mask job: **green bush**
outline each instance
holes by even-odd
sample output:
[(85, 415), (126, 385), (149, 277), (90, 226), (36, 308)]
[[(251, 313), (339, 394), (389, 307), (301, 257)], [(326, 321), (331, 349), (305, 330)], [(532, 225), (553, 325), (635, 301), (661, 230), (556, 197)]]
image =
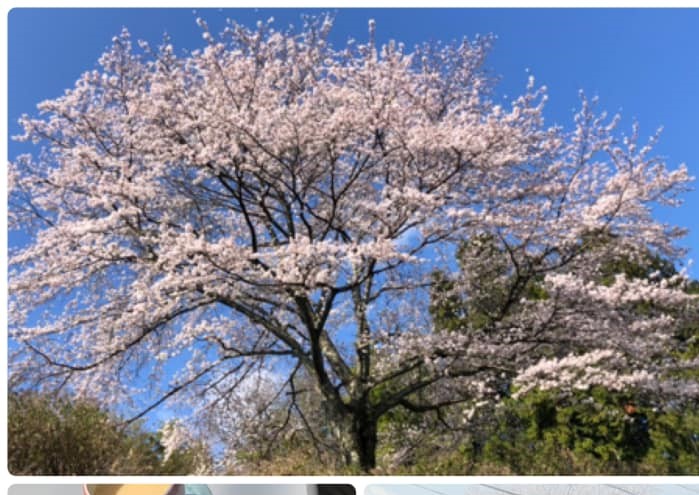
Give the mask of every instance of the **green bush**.
[(508, 400), (496, 415), (496, 426), (486, 442), (480, 463), (505, 466), (513, 473), (520, 474), (687, 474), (694, 473), (699, 462), (699, 414), (691, 409), (657, 411), (649, 406), (637, 405), (629, 395), (611, 392), (603, 389), (596, 389), (577, 396), (559, 400), (554, 392), (535, 392), (519, 400)]
[(163, 447), (158, 433), (144, 431), (141, 425), (124, 426), (118, 418), (89, 401), (63, 398), (55, 399), (38, 393), (10, 393), (8, 404), (8, 468), (14, 475), (61, 475), (192, 474), (198, 469), (206, 453), (200, 446), (177, 450), (165, 458)]

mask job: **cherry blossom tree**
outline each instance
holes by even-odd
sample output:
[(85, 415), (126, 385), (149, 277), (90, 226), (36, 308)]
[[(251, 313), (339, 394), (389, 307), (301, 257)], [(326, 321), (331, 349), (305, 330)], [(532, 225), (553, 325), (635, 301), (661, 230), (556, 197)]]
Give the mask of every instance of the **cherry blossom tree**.
[[(545, 90), (531, 83), (507, 108), (493, 101), (493, 81), (481, 67), (493, 41), (486, 37), (451, 45), (421, 45), (411, 51), (395, 41), (378, 47), (371, 22), (368, 41), (335, 48), (328, 41), (332, 21), (311, 18), (300, 31), (276, 31), (269, 21), (251, 29), (232, 23), (215, 37), (200, 20), (206, 47), (179, 56), (168, 40), (155, 49), (142, 42), (135, 47), (127, 30), (113, 39), (113, 47), (61, 97), (39, 103), (40, 117), (22, 117), (23, 139), (42, 145), (40, 154), (18, 156), (9, 166), (11, 229), (24, 231), (31, 241), (10, 253), (10, 336), (18, 344), (11, 358), (11, 383), (52, 389), (64, 387), (130, 408), (138, 419), (168, 400), (190, 399), (200, 411), (225, 403), (253, 422), (274, 399), (288, 401), (290, 414), (303, 416), (299, 376), (309, 377), (321, 395), (331, 423), (351, 439), (348, 458), (367, 471), (376, 465), (377, 420), (398, 407), (420, 412), (499, 399), (507, 387), (529, 388), (608, 386), (678, 387), (667, 369), (682, 365), (664, 354), (673, 325), (694, 298), (682, 290), (683, 276), (636, 281), (620, 275), (611, 285), (596, 283), (596, 273), (609, 255), (639, 256), (648, 250), (673, 260), (682, 253), (675, 245), (683, 230), (659, 223), (652, 216), (653, 204), (676, 205), (690, 178), (684, 165), (672, 170), (651, 153), (655, 139), (641, 146), (637, 127), (628, 137), (616, 131), (618, 119), (595, 114), (594, 103), (584, 98), (571, 130), (544, 125)], [(451, 292), (479, 304), (487, 318), (446, 332), (434, 329), (429, 307), (432, 286), (450, 280)], [(498, 287), (496, 300), (478, 299), (484, 279)], [(540, 284), (547, 297), (526, 297), (533, 280)], [(643, 300), (656, 308), (643, 314), (628, 308)], [(264, 394), (250, 396), (256, 379), (268, 385)], [(462, 254), (467, 272), (455, 264), (455, 252), (467, 242)], [(596, 236), (614, 240), (590, 250)], [(489, 249), (477, 240), (488, 238), (498, 249)]]

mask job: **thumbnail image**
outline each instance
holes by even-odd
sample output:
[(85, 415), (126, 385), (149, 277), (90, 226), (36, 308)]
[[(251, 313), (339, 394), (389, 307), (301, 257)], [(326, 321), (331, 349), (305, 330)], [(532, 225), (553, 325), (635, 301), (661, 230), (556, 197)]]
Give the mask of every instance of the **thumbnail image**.
[(690, 261), (699, 254), (699, 150), (695, 139), (699, 100), (696, 49), (699, 44), (699, 9), (284, 9), (178, 9), (14, 8), (8, 14), (8, 470), (15, 475), (680, 475), (699, 474), (699, 271)]

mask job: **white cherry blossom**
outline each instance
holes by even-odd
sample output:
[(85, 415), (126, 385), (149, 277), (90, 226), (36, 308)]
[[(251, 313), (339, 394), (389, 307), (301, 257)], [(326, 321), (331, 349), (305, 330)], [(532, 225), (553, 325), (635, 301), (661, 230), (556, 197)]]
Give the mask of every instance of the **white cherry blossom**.
[[(545, 91), (532, 81), (509, 108), (492, 101), (492, 81), (481, 68), (493, 39), (486, 37), (447, 46), (420, 46), (411, 51), (394, 41), (377, 47), (372, 22), (368, 41), (334, 49), (328, 40), (332, 21), (312, 18), (301, 31), (276, 31), (268, 21), (251, 29), (232, 23), (218, 37), (200, 20), (206, 46), (184, 55), (168, 41), (158, 48), (135, 47), (125, 29), (100, 59), (100, 69), (87, 72), (62, 96), (39, 103), (39, 117), (23, 116), (21, 140), (43, 146), (35, 155), (17, 156), (9, 165), (10, 229), (25, 231), (31, 240), (10, 254), (10, 336), (17, 345), (11, 359), (12, 384), (58, 388), (99, 396), (141, 417), (172, 397), (189, 398), (201, 412), (221, 404), (249, 432), (262, 425), (266, 407), (276, 401), (296, 401), (298, 376), (311, 377), (336, 424), (346, 427), (363, 470), (375, 465), (377, 419), (398, 406), (420, 412), (462, 403), (467, 410), (502, 396), (504, 385), (517, 384), (522, 392), (534, 387), (661, 386), (671, 364), (658, 359), (679, 319), (695, 299), (681, 291), (682, 280), (633, 280), (620, 276), (609, 286), (596, 281), (600, 265), (614, 255), (641, 256), (645, 249), (674, 260), (680, 252), (674, 243), (684, 231), (653, 219), (653, 204), (677, 204), (690, 179), (685, 165), (670, 170), (640, 139), (637, 127), (623, 140), (616, 129), (620, 119), (598, 115), (585, 97), (571, 130), (544, 124)], [(428, 309), (436, 270), (453, 282), (456, 295), (473, 301), (486, 283), (501, 288), (507, 297), (489, 309), (487, 325), (443, 333), (434, 328)], [(497, 253), (465, 253), (468, 270), (460, 271), (454, 259), (459, 245), (486, 235), (499, 247)], [(524, 289), (531, 280), (538, 280), (549, 297), (536, 300), (525, 297)], [(256, 376), (268, 387), (252, 401), (248, 383)], [(629, 308), (644, 301), (656, 305), (655, 313), (642, 316)], [(586, 240), (602, 234), (614, 242), (592, 249)]]

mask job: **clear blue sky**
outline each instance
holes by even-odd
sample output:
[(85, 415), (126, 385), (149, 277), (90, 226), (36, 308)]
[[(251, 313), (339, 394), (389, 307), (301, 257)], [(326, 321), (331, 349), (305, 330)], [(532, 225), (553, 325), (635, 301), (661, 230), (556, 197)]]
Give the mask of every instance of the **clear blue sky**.
[[(624, 116), (623, 127), (627, 130), (634, 118), (640, 122), (642, 134), (647, 135), (664, 125), (664, 132), (657, 150), (673, 166), (685, 161), (694, 176), (699, 176), (699, 60), (699, 9), (310, 9), (200, 9), (195, 15), (191, 9), (13, 9), (9, 14), (9, 127), (11, 135), (20, 132), (15, 120), (23, 113), (34, 113), (36, 102), (59, 95), (74, 82), (83, 71), (94, 68), (100, 55), (123, 26), (128, 27), (134, 37), (158, 43), (165, 31), (170, 34), (177, 49), (194, 49), (204, 44), (195, 21), (196, 16), (205, 17), (213, 31), (218, 31), (226, 16), (248, 24), (273, 16), (277, 26), (300, 25), (300, 14), (330, 11), (336, 14), (336, 26), (332, 38), (335, 45), (342, 45), (347, 38), (365, 39), (368, 18), (377, 20), (377, 37), (380, 42), (395, 38), (409, 46), (428, 40), (449, 40), (493, 32), (499, 38), (487, 66), (502, 79), (498, 86), (498, 97), (521, 94), (528, 76), (527, 70), (549, 88), (550, 100), (546, 114), (550, 123), (569, 124), (573, 109), (578, 103), (578, 89), (600, 97), (602, 107), (613, 113), (621, 110)], [(690, 250), (689, 258), (699, 258), (699, 192), (687, 194), (685, 205), (679, 210), (660, 210), (657, 215), (664, 220), (690, 229), (690, 234), (682, 244)], [(26, 150), (25, 145), (10, 143), (10, 158)], [(699, 266), (690, 270), (693, 276), (699, 275)], [(11, 246), (20, 240), (10, 238)]]

